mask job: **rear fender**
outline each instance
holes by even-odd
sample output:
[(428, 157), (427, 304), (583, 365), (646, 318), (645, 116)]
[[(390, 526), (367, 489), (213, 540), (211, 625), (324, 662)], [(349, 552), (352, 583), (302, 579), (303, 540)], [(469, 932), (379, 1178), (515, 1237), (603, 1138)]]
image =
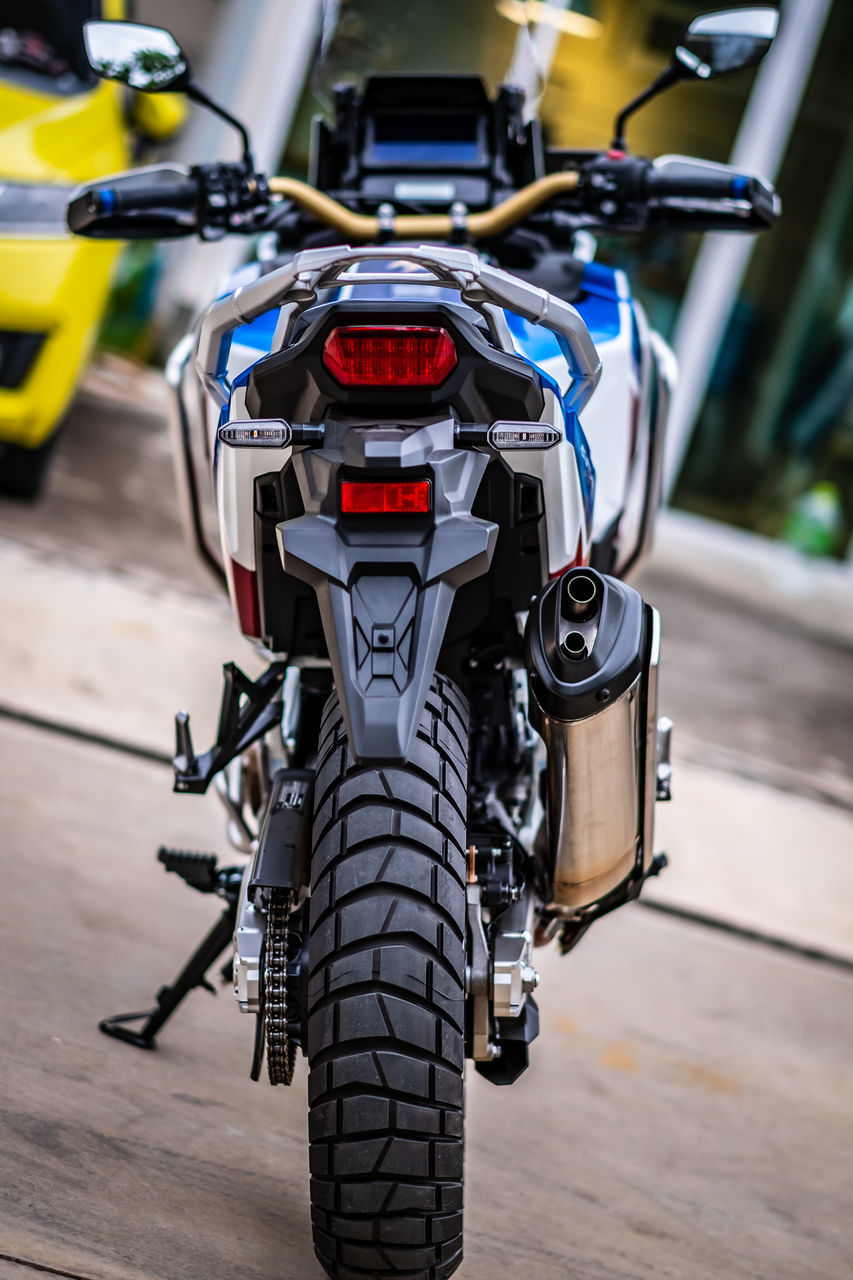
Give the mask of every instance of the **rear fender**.
[[(296, 452), (292, 460), (306, 514), (277, 526), (279, 549), (287, 572), (314, 587), (352, 753), (359, 760), (405, 761), (411, 756), (420, 715), (437, 662), (456, 589), (489, 569), (499, 531), (496, 524), (471, 516), (471, 508), (490, 457), (486, 453), (454, 447), (451, 419), (412, 431), (391, 427), (356, 428), (345, 424), (326, 423), (324, 448)], [(430, 518), (394, 518), (385, 532), (374, 518), (360, 527), (358, 518), (340, 519), (338, 498), (339, 472), (345, 467), (388, 477), (415, 469), (418, 476), (428, 473), (432, 483), (432, 512)]]

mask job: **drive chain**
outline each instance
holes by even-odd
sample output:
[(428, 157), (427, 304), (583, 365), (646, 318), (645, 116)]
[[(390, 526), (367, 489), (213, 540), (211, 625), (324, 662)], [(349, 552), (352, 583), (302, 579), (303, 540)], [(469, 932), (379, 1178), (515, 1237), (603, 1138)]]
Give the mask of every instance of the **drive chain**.
[(272, 1085), (291, 1085), (296, 1061), (296, 1046), (288, 1039), (286, 1004), (287, 999), (288, 921), (291, 905), (291, 895), (288, 890), (274, 889), (270, 894), (267, 921), (265, 947), (264, 992), (266, 1053), (269, 1080)]

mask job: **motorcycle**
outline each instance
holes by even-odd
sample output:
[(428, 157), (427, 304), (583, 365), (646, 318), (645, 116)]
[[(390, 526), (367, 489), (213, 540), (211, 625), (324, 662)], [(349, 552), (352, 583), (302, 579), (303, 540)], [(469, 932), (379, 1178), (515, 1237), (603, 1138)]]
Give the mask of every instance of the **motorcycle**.
[(300, 1053), (307, 1055), (312, 1219), (316, 1254), (329, 1276), (449, 1277), (462, 1260), (464, 1061), (497, 1086), (519, 1078), (538, 1032), (534, 945), (554, 939), (567, 954), (596, 920), (634, 898), (666, 862), (653, 851), (655, 801), (670, 798), (669, 722), (658, 716), (659, 616), (625, 580), (651, 542), (674, 361), (619, 273), (592, 260), (590, 231), (765, 229), (780, 212), (776, 194), (762, 180), (689, 157), (634, 158), (624, 144), (627, 118), (654, 94), (683, 79), (707, 79), (760, 60), (775, 35), (777, 10), (758, 8), (703, 15), (685, 30), (667, 71), (619, 115), (611, 148), (598, 152), (547, 149), (518, 89), (503, 87), (492, 101), (475, 77), (380, 77), (336, 90), (334, 119), (316, 121), (310, 183), (256, 173), (246, 132), (193, 82), (185, 54), (166, 31), (128, 24), (87, 23), (86, 43), (94, 70), (139, 90), (181, 89), (237, 125), (244, 145), (240, 162), (144, 170), (87, 186), (68, 205), (70, 229), (94, 237), (261, 234), (262, 251), (207, 309), (168, 362), (180, 487), (196, 549), (227, 589), (241, 630), (269, 665), (255, 681), (228, 663), (216, 742), (197, 754), (186, 712), (176, 716), (175, 790), (193, 794), (217, 787), (242, 864), (221, 868), (215, 856), (160, 849), (164, 867), (226, 902), (219, 921), (151, 1011), (103, 1020), (103, 1032), (145, 1048), (225, 949), (239, 1009), (255, 1017), (251, 1078), (289, 1085)]

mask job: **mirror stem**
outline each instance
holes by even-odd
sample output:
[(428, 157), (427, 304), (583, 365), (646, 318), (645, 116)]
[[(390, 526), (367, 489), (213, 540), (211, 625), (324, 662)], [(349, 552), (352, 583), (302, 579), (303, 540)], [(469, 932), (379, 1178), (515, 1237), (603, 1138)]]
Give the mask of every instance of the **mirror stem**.
[(250, 170), (254, 173), (254, 162), (251, 151), (249, 135), (246, 128), (240, 121), (207, 95), (205, 91), (193, 80), (189, 80), (185, 91), (190, 99), (206, 107), (238, 131), (241, 137), (243, 146), (243, 161)]
[(625, 128), (628, 118), (647, 102), (682, 79), (676, 64), (670, 64), (643, 92), (625, 106), (618, 116), (614, 126), (614, 137), (610, 145), (611, 149), (625, 152), (627, 148), (625, 140)]

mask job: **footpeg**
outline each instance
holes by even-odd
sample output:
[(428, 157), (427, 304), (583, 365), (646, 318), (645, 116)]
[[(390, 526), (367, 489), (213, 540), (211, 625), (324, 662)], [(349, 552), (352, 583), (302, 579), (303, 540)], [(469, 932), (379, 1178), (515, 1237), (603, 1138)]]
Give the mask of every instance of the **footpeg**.
[(167, 871), (177, 874), (191, 887), (202, 893), (214, 893), (220, 888), (221, 878), (218, 868), (218, 860), (215, 854), (172, 849), (160, 846), (156, 857)]

